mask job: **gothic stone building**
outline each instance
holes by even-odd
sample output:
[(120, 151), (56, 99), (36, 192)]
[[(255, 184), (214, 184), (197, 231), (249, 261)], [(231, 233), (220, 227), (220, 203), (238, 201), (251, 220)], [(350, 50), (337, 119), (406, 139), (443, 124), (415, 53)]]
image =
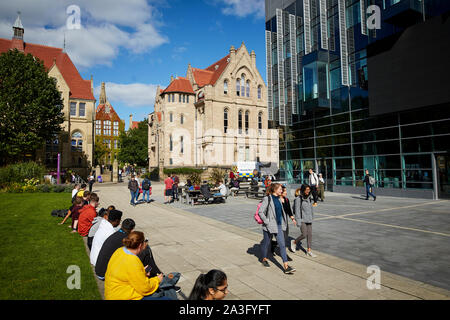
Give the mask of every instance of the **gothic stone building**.
[(0, 53), (10, 50), (17, 49), (25, 54), (31, 54), (43, 62), (49, 76), (57, 79), (57, 89), (61, 92), (63, 103), (64, 122), (62, 126), (62, 132), (51, 141), (47, 141), (46, 145), (37, 151), (36, 160), (43, 163), (49, 168), (57, 168), (57, 154), (61, 153), (61, 169), (71, 169), (83, 175), (87, 174), (87, 170), (92, 164), (93, 160), (94, 138), (93, 126), (95, 102), (93, 91), (93, 80), (84, 80), (80, 75), (69, 56), (63, 49), (25, 42), (23, 41), (24, 29), (19, 16), (13, 26), (14, 35), (11, 40), (0, 38)]
[(164, 89), (158, 87), (156, 95), (154, 112), (149, 115), (149, 163), (150, 169), (157, 167), (161, 170), (165, 167), (218, 167), (229, 168), (238, 161), (254, 161), (264, 163), (273, 163), (277, 168), (279, 159), (278, 130), (268, 128), (267, 101), (267, 88), (256, 66), (256, 56), (254, 50), (249, 54), (243, 42), (237, 50), (232, 46), (228, 55), (204, 69), (193, 68), (189, 63), (186, 77), (172, 78), (168, 87)]
[(111, 165), (117, 157), (119, 150), (119, 133), (125, 129), (125, 122), (118, 115), (108, 100), (106, 95), (105, 84), (106, 83), (102, 82), (99, 100), (99, 104), (96, 109), (95, 126), (95, 136), (99, 138), (111, 151), (103, 160), (103, 164)]

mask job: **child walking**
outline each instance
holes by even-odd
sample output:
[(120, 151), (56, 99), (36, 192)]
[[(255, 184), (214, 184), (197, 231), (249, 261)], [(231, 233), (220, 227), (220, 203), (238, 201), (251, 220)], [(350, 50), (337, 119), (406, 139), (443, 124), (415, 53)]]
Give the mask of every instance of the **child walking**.
[(295, 219), (300, 227), (302, 234), (296, 239), (291, 241), (291, 251), (295, 252), (300, 241), (306, 238), (307, 240), (307, 254), (313, 258), (317, 256), (311, 251), (312, 237), (313, 206), (313, 202), (310, 194), (311, 190), (310, 186), (305, 184), (300, 187), (302, 188), (297, 189), (295, 193), (294, 208)]

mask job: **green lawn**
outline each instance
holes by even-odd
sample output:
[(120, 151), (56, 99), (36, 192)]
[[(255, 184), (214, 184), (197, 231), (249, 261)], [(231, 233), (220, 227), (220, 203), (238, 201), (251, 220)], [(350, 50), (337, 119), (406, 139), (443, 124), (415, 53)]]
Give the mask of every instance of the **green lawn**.
[[(46, 193), (12, 194), (0, 193), (0, 232), (1, 236), (0, 247), (0, 300), (12, 299), (29, 300), (39, 299), (48, 300), (88, 300), (101, 298), (84, 245), (82, 237), (77, 234), (72, 234), (69, 229), (70, 219), (63, 225), (57, 224), (63, 219), (51, 216), (51, 210), (68, 208), (70, 201), (70, 193)], [(69, 289), (66, 282), (74, 273), (67, 273), (67, 268), (72, 265), (80, 267), (81, 289)]]

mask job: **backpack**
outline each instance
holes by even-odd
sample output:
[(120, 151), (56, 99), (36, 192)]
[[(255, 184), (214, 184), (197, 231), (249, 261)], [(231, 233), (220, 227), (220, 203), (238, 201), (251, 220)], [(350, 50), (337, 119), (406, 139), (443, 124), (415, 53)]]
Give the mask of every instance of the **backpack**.
[[(254, 215), (254, 217), (255, 221), (259, 224), (263, 224), (263, 222), (260, 217), (259, 214), (259, 210), (262, 204), (263, 200), (261, 200), (257, 206), (257, 209)], [(270, 196), (268, 197), (269, 201), (268, 206), (266, 210), (265, 214), (267, 217), (267, 212), (271, 201), (271, 197)]]
[(371, 176), (369, 176), (369, 183), (370, 185), (374, 185), (375, 183), (375, 178)]
[(142, 189), (145, 190), (149, 190), (150, 188), (150, 181), (147, 179), (145, 179), (142, 184)]

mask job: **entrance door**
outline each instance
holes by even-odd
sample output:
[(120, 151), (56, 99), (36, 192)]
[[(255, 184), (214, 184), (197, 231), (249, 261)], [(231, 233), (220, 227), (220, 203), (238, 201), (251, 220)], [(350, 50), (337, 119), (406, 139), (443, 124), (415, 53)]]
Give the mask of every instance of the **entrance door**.
[(328, 191), (333, 191), (333, 181), (332, 160), (330, 159), (320, 159), (317, 161), (318, 165), (318, 172), (316, 173), (322, 173), (325, 183), (325, 190)]
[(438, 155), (436, 161), (437, 159), (438, 183), (438, 195), (439, 199), (445, 198), (450, 199), (450, 156), (448, 155)]

